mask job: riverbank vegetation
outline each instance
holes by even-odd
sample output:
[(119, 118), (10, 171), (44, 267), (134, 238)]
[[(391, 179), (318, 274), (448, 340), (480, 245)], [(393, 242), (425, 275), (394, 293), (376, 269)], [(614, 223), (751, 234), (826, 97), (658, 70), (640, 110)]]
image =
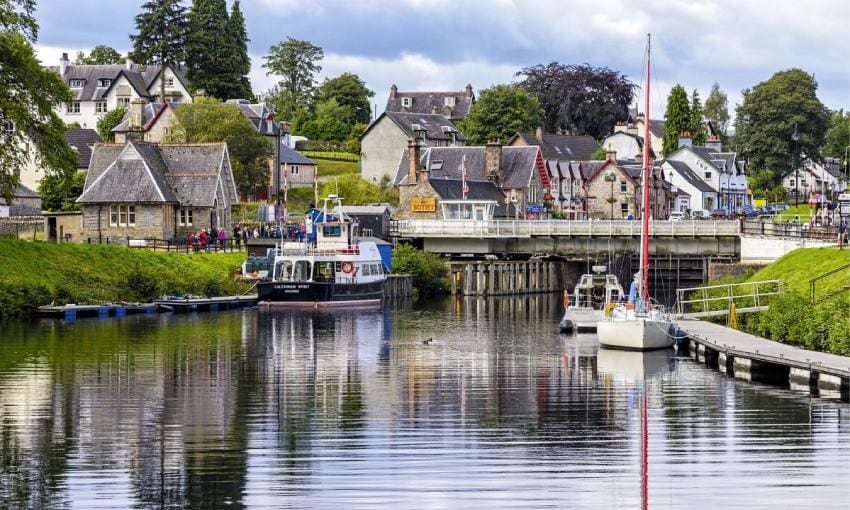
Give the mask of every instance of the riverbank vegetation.
[(245, 259), (245, 253), (184, 254), (162, 253), (105, 245), (63, 244), (2, 240), (0, 244), (0, 318), (27, 315), (39, 306), (52, 303), (145, 302), (165, 294), (172, 295), (195, 294), (209, 296), (240, 294), (248, 289), (248, 285), (232, 278), (233, 272)]
[(445, 260), (438, 254), (417, 249), (411, 245), (399, 244), (393, 251), (392, 265), (394, 274), (410, 274), (413, 278), (413, 285), (416, 296), (445, 294), (448, 290), (450, 283), (448, 279), (448, 267)]

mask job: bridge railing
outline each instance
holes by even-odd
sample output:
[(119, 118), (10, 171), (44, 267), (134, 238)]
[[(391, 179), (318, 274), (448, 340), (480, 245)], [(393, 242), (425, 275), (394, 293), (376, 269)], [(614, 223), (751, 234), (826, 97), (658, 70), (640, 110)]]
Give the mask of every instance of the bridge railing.
[[(391, 225), (391, 234), (396, 237), (408, 238), (429, 237), (468, 237), (473, 238), (532, 237), (536, 236), (559, 237), (639, 237), (641, 225), (639, 221), (623, 220), (557, 220), (550, 221), (502, 220), (394, 220)], [(740, 234), (740, 224), (737, 220), (727, 221), (674, 221), (659, 220), (650, 222), (650, 236), (655, 237), (707, 237), (736, 236)]]

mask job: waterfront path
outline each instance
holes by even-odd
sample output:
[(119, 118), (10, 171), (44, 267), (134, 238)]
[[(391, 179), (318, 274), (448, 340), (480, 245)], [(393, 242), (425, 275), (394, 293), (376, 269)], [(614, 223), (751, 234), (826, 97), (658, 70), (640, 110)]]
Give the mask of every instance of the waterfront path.
[(850, 387), (850, 358), (842, 356), (806, 350), (766, 339), (710, 322), (695, 320), (679, 320), (678, 324), (690, 340), (691, 356), (739, 379), (781, 383), (787, 381), (792, 390), (806, 391), (810, 390), (823, 396), (838, 397), (847, 400)]

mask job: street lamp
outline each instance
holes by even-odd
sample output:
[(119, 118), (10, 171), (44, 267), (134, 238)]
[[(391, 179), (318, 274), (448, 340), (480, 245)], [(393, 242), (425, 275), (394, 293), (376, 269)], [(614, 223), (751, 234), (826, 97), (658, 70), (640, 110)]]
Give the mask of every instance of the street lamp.
[(605, 181), (610, 182), (611, 188), (610, 196), (608, 200), (611, 208), (610, 219), (613, 220), (614, 218), (614, 204), (616, 200), (614, 198), (614, 183), (617, 178), (616, 174), (614, 172), (610, 172), (605, 175)]
[(799, 212), (798, 205), (799, 207), (798, 174), (799, 143), (800, 135), (798, 131), (798, 125), (795, 121), (795, 128), (791, 138), (794, 143), (793, 163), (795, 180), (794, 184), (795, 194), (795, 208)]

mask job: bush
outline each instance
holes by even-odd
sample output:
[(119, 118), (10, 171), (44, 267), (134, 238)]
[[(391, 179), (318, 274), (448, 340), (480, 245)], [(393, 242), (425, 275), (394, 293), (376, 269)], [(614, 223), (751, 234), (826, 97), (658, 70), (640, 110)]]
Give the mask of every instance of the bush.
[(129, 270), (126, 279), (126, 287), (137, 300), (144, 302), (152, 301), (158, 298), (162, 294), (158, 277), (153, 272), (138, 266)]
[(437, 254), (419, 250), (409, 245), (398, 245), (393, 252), (393, 272), (397, 274), (409, 274), (413, 276), (413, 285), (419, 295), (432, 295), (444, 293), (450, 284), (447, 280), (448, 268), (443, 258)]

